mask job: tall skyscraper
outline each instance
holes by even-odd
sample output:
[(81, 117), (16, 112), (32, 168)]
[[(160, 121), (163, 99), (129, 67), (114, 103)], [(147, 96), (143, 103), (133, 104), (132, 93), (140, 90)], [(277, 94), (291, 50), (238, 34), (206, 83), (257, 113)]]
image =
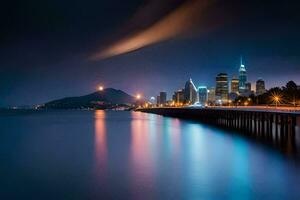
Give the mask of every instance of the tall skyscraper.
[(242, 56), (241, 58), (241, 62), (239, 70), (239, 91), (240, 93), (244, 93), (246, 89), (247, 75), (245, 65), (243, 63)]
[(228, 75), (225, 73), (221, 73), (217, 75), (216, 80), (216, 100), (220, 100), (223, 102), (221, 103), (226, 103), (228, 99)]
[(193, 82), (192, 81), (191, 77), (186, 83), (185, 86), (184, 93), (184, 97), (185, 103), (188, 103), (193, 104), (198, 101), (198, 97), (197, 90)]
[(215, 97), (215, 87), (210, 87), (208, 90), (208, 102), (211, 103), (215, 103), (216, 98)]
[(206, 86), (200, 86), (199, 88), (198, 86), (199, 101), (199, 103), (203, 105), (207, 104), (208, 98), (208, 91)]
[(239, 79), (234, 76), (233, 77), (231, 80), (231, 93), (236, 93), (236, 95), (239, 91)]
[(165, 92), (160, 92), (160, 96), (159, 94), (160, 98), (160, 104), (166, 104), (167, 100), (167, 93)]
[(260, 78), (260, 80), (259, 78), (256, 82), (256, 95), (260, 95), (265, 93), (266, 92), (265, 88), (265, 84), (264, 80)]

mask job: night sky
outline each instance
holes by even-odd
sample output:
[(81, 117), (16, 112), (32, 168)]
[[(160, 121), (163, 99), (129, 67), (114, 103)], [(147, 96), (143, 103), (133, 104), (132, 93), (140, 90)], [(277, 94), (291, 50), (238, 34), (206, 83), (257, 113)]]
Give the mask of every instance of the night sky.
[(192, 1), (174, 0), (127, 0), (87, 0), (83, 1), (65, 0), (28, 0), (2, 3), (0, 10), (0, 105), (25, 105), (41, 103), (58, 98), (81, 95), (95, 91), (98, 84), (123, 90), (131, 94), (142, 93), (145, 97), (156, 96), (160, 91), (165, 90), (170, 98), (173, 91), (183, 87), (185, 81), (191, 77), (196, 85), (215, 86), (215, 75), (221, 72), (227, 72), (230, 76), (238, 75), (239, 59), (243, 54), (248, 75), (248, 79), (253, 83), (261, 76), (266, 82), (267, 89), (276, 85), (281, 86), (291, 79), (300, 85), (300, 5), (295, 1), (237, 0), (217, 1), (196, 0)]

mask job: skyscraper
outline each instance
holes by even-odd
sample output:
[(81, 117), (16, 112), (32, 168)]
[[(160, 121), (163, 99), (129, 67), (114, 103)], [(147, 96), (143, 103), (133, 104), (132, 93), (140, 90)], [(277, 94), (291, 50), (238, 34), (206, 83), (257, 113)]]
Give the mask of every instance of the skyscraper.
[(185, 103), (189, 103), (193, 104), (198, 101), (198, 97), (197, 90), (193, 82), (192, 81), (191, 77), (186, 83), (185, 86), (184, 93), (184, 97)]
[(208, 90), (208, 102), (213, 104), (213, 102), (214, 104), (216, 99), (215, 96), (215, 87), (210, 87)]
[(177, 103), (184, 103), (184, 89), (176, 91), (175, 90), (173, 97), (174, 102)]
[(236, 95), (239, 91), (239, 79), (234, 76), (233, 77), (231, 80), (231, 93), (236, 93)]
[(198, 86), (199, 101), (199, 103), (203, 105), (207, 104), (208, 98), (208, 91), (206, 86), (200, 86), (199, 88)]
[(248, 97), (253, 94), (255, 93), (252, 91), (251, 84), (250, 82), (246, 82), (245, 87), (245, 88), (242, 93), (240, 93), (241, 96)]
[(265, 88), (265, 84), (264, 80), (260, 78), (260, 80), (259, 78), (256, 82), (256, 95), (260, 95), (265, 93), (266, 92)]
[(166, 104), (167, 100), (167, 93), (165, 92), (160, 92), (160, 96), (159, 94), (160, 100), (160, 104)]
[(224, 104), (224, 102), (226, 103), (228, 99), (228, 75), (225, 73), (221, 73), (217, 75), (216, 80), (216, 100), (221, 100)]
[(242, 56), (241, 58), (241, 62), (239, 70), (239, 91), (240, 93), (244, 93), (246, 88), (247, 76), (245, 65), (243, 63)]
[(157, 105), (158, 107), (160, 104), (160, 96), (158, 95), (156, 99)]

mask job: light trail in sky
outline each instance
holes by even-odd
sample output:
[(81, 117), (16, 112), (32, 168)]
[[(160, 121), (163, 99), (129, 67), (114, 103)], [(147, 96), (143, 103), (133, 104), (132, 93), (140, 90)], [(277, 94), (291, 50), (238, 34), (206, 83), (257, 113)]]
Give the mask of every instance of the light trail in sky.
[[(186, 2), (170, 13), (155, 23), (151, 26), (137, 33), (128, 36), (117, 41), (95, 53), (90, 57), (93, 60), (99, 60), (122, 54), (137, 50), (150, 45), (180, 36), (190, 31), (198, 25), (202, 18), (201, 16), (205, 11), (212, 3), (214, 1), (202, 0), (193, 0)], [(202, 28), (205, 29), (205, 27)]]

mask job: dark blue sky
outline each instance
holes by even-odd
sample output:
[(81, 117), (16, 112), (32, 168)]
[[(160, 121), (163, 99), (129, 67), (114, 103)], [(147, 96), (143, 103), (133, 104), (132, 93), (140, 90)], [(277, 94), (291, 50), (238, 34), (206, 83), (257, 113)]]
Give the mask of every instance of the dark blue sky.
[(220, 72), (227, 72), (230, 76), (237, 75), (240, 54), (244, 56), (249, 79), (253, 84), (259, 76), (265, 79), (267, 87), (284, 84), (289, 80), (293, 80), (300, 84), (300, 18), (299, 11), (300, 7), (298, 1), (263, 1), (253, 0), (237, 1), (231, 0), (225, 1), (216, 1), (195, 18), (196, 23), (184, 33), (170, 39), (153, 44), (132, 52), (100, 60), (94, 60), (88, 59), (92, 54), (118, 41), (126, 36), (146, 29), (172, 12), (187, 2), (182, 0), (153, 0), (146, 1), (138, 0), (126, 1), (122, 0), (98, 1), (87, 0), (83, 1), (55, 0), (29, 0), (3, 4), (0, 9), (1, 24), (0, 43), (0, 105), (21, 105), (41, 103), (61, 97), (81, 95), (94, 91), (98, 84), (123, 90), (131, 94), (141, 91), (146, 97), (155, 96), (160, 90), (167, 90), (169, 98), (172, 91), (182, 87), (187, 79), (191, 77), (197, 85), (214, 86), (215, 75)]

